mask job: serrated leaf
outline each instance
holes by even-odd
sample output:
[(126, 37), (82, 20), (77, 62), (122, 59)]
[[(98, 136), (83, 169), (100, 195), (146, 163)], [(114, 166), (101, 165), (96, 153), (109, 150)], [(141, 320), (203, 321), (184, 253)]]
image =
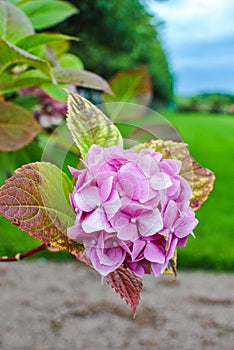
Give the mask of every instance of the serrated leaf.
[(90, 102), (77, 94), (69, 91), (68, 100), (68, 112), (67, 123), (68, 127), (72, 134), (74, 141), (79, 149), (84, 159), (90, 147), (94, 144), (99, 145), (103, 147), (108, 147), (116, 145), (122, 145), (122, 137), (119, 131), (116, 127), (104, 114), (104, 113)]
[(19, 9), (13, 5), (9, 3), (4, 1), (0, 1), (0, 38), (1, 38), (12, 43), (15, 43), (22, 38), (30, 34), (34, 34), (34, 30), (32, 24), (29, 19), (24, 13), (24, 12)]
[(210, 169), (204, 168), (203, 168), (198, 164), (194, 161), (193, 162), (193, 193), (191, 201), (191, 207), (195, 210), (199, 209), (204, 202), (205, 202), (213, 188), (215, 177), (214, 173), (209, 170)]
[(58, 83), (71, 84), (83, 87), (104, 91), (111, 94), (112, 92), (108, 84), (103, 78), (99, 76), (94, 73), (84, 70), (73, 69), (65, 68), (53, 68), (53, 73)]
[(56, 41), (67, 40), (78, 40), (78, 38), (71, 36), (61, 34), (57, 33), (39, 33), (35, 34), (29, 35), (18, 41), (17, 42), (17, 47), (19, 47), (24, 50), (29, 52), (38, 47), (42, 45), (47, 45), (51, 43)]
[(20, 7), (26, 14), (30, 19), (33, 25), (36, 30), (41, 30), (55, 25), (63, 21), (67, 18), (74, 14), (78, 13), (78, 9), (68, 2), (56, 0), (32, 0), (22, 4)]
[(1, 39), (0, 40), (0, 53), (1, 51), (0, 60), (0, 74), (10, 66), (18, 64), (25, 64), (29, 66), (34, 67), (38, 69), (44, 73), (51, 79), (49, 80), (54, 80), (52, 73), (51, 68), (48, 62), (37, 57), (19, 48), (8, 42)]
[(195, 161), (191, 156), (188, 149), (187, 145), (181, 142), (157, 140), (152, 141), (132, 147), (137, 151), (147, 148), (153, 149), (162, 153), (164, 158), (179, 159), (182, 163), (180, 174), (190, 185), (192, 190), (191, 207), (195, 210), (199, 209), (208, 197), (213, 188), (215, 177), (214, 173), (207, 168), (203, 168), (198, 164)]
[(120, 294), (121, 298), (123, 298), (131, 307), (133, 309), (134, 317), (136, 316), (137, 307), (139, 303), (140, 299), (140, 293), (142, 289), (142, 282), (141, 278), (135, 275), (134, 273), (127, 269), (121, 266), (118, 269), (111, 273), (106, 277), (106, 281), (111, 287), (115, 289), (116, 293)]
[(0, 151), (11, 151), (19, 149), (31, 142), (35, 136), (36, 136), (40, 133), (41, 129), (31, 114), (31, 113), (21, 107), (10, 102), (0, 102)]
[(143, 108), (139, 108), (139, 104), (141, 107), (145, 107), (149, 105), (152, 99), (152, 85), (150, 76), (146, 67), (144, 66), (121, 71), (116, 73), (109, 82), (111, 88), (114, 94), (110, 95), (104, 94), (104, 101), (107, 113), (112, 120), (127, 120), (136, 119), (140, 117), (145, 110)]
[(75, 249), (76, 243), (70, 240), (66, 235), (67, 228), (74, 224), (75, 215), (69, 203), (68, 195), (72, 191), (73, 187), (72, 181), (61, 170), (51, 163), (41, 162), (28, 164), (17, 170), (13, 176), (6, 181), (6, 184), (2, 186), (0, 194), (0, 212), (2, 216), (9, 220), (14, 224), (19, 226), (19, 229), (27, 232), (34, 237), (57, 248), (71, 250)]
[[(136, 315), (137, 307), (140, 301), (140, 293), (142, 289), (143, 284), (142, 279), (129, 270), (121, 266), (116, 270), (111, 273), (105, 277), (106, 282), (120, 295), (133, 310), (134, 318)], [(75, 249), (72, 253), (78, 260), (93, 268), (91, 262), (87, 257), (83, 249)]]

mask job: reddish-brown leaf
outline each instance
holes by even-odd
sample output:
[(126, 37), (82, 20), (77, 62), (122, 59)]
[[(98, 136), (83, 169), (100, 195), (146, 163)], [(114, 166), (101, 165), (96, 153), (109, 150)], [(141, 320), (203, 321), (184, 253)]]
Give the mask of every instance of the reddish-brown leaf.
[[(110, 286), (115, 289), (116, 293), (120, 294), (121, 298), (123, 298), (131, 307), (133, 309), (134, 317), (136, 316), (136, 312), (140, 299), (140, 293), (142, 289), (143, 284), (142, 283), (142, 279), (129, 270), (121, 266), (116, 270), (108, 275), (105, 279)], [(80, 261), (84, 263), (90, 267), (93, 268), (92, 264), (85, 254), (84, 249), (80, 248), (76, 249), (71, 253)]]
[(13, 151), (21, 148), (26, 145), (33, 140), (33, 138), (39, 134), (41, 130), (40, 126), (38, 124), (30, 113), (26, 110), (12, 103), (0, 101), (0, 151)]
[(136, 315), (137, 307), (139, 303), (140, 299), (140, 293), (142, 289), (143, 284), (142, 283), (142, 279), (129, 270), (121, 266), (118, 269), (111, 273), (106, 277), (106, 281), (111, 287), (115, 289), (116, 292), (120, 294), (121, 298), (123, 298), (126, 302), (126, 303), (130, 305), (133, 310), (133, 314), (135, 318)]
[(103, 78), (96, 74), (85, 70), (81, 70), (66, 68), (56, 68), (52, 71), (56, 79), (59, 83), (72, 84), (82, 87), (84, 87), (97, 90), (104, 91), (109, 94), (113, 94), (110, 87), (106, 80), (103, 79)]
[(0, 194), (0, 214), (14, 224), (18, 225), (20, 229), (27, 232), (31, 235), (45, 243), (50, 243), (51, 246), (61, 249), (65, 249), (70, 251), (75, 249), (76, 243), (66, 236), (67, 227), (74, 225), (75, 216), (68, 201), (68, 194), (72, 191), (73, 185), (70, 179), (57, 167), (49, 163), (41, 163), (37, 162), (26, 165), (16, 171), (14, 175), (6, 181), (6, 184), (2, 186)]

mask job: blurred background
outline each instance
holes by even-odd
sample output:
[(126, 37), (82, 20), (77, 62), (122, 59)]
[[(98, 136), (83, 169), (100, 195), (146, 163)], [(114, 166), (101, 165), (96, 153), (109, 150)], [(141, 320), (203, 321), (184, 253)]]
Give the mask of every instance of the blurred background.
[[(179, 249), (178, 268), (191, 269), (202, 269), (218, 271), (232, 271), (234, 267), (234, 246), (233, 242), (234, 220), (233, 212), (234, 190), (234, 167), (232, 162), (234, 147), (234, 66), (234, 24), (232, 16), (234, 12), (234, 4), (232, 0), (193, 0), (189, 1), (181, 0), (154, 1), (150, 0), (86, 0), (72, 0), (75, 9), (74, 13), (59, 23), (48, 23), (47, 32), (57, 32), (80, 38), (79, 41), (71, 41), (66, 47), (66, 58), (60, 59), (60, 64), (66, 66), (75, 65), (77, 69), (84, 69), (100, 75), (108, 81), (116, 96), (111, 96), (98, 90), (81, 86), (77, 87), (78, 91), (95, 103), (124, 101), (142, 104), (160, 113), (172, 125), (178, 130), (183, 140), (188, 143), (191, 154), (200, 164), (212, 170), (216, 176), (215, 188), (210, 197), (197, 214), (200, 223), (195, 231), (196, 241), (191, 237), (185, 249)], [(18, 166), (31, 161), (40, 160), (43, 146), (46, 141), (46, 136), (40, 135), (31, 143), (18, 150), (0, 152), (1, 170), (1, 184)], [(0, 241), (0, 255), (10, 255), (36, 246), (38, 242), (22, 232), (5, 220), (1, 219)], [(66, 253), (45, 253), (34, 258), (59, 259), (69, 259)], [(41, 126), (48, 132), (59, 123), (60, 119), (49, 123), (45, 119), (39, 119)], [(136, 124), (155, 123), (154, 115), (146, 119), (139, 115)], [(76, 160), (77, 155), (68, 155), (70, 164)], [(51, 90), (44, 88), (44, 92), (51, 94)], [(22, 98), (15, 101), (22, 106)], [(15, 95), (6, 95), (10, 101)], [(36, 29), (40, 34), (41, 29), (39, 25)], [(33, 109), (31, 99), (29, 109)], [(55, 52), (60, 51), (54, 46)]]

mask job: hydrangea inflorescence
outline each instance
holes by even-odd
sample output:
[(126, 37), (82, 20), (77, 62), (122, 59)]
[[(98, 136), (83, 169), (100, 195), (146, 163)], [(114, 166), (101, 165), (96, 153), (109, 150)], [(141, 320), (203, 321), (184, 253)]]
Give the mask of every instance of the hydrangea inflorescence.
[[(27, 164), (16, 170), (15, 174), (0, 188), (0, 214), (24, 231), (43, 242), (42, 245), (23, 254), (17, 254), (11, 257), (0, 257), (0, 261), (16, 261), (44, 249), (67, 250), (79, 260), (94, 268), (106, 281), (132, 308), (135, 316), (143, 284), (141, 276), (152, 272), (156, 277), (161, 273), (176, 273), (176, 251), (178, 246), (185, 246), (187, 239), (197, 224), (194, 211), (200, 208), (211, 192), (215, 177), (209, 169), (202, 168), (190, 155), (186, 144), (169, 140), (151, 140), (142, 144), (138, 144), (127, 150), (123, 149), (123, 139), (119, 130), (114, 124), (102, 111), (87, 100), (69, 90), (68, 103), (67, 126), (81, 155), (82, 168), (70, 170), (76, 181), (75, 188), (73, 181), (61, 170), (53, 164), (44, 161)], [(71, 205), (68, 201), (69, 193)]]
[(192, 193), (190, 186), (186, 180), (179, 175), (181, 167), (181, 161), (176, 159), (164, 159), (161, 153), (150, 149), (143, 149), (138, 153), (134, 150), (124, 150), (120, 147), (115, 146), (106, 148), (96, 145), (92, 145), (84, 161), (85, 169), (81, 170), (70, 169), (77, 182), (71, 197), (71, 202), (76, 215), (76, 221), (74, 226), (68, 229), (68, 236), (74, 240), (81, 240), (84, 245), (86, 254), (92, 265), (102, 276), (106, 276), (123, 264), (139, 276), (153, 272), (156, 277), (165, 270), (169, 262), (173, 258), (177, 246), (185, 246), (188, 236), (192, 232), (198, 222), (190, 205)]

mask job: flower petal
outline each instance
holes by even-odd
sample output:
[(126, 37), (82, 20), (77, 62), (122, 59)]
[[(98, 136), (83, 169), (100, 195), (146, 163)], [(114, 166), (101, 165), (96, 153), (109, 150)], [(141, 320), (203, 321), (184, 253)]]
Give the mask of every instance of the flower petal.
[(139, 232), (141, 235), (145, 237), (153, 235), (158, 232), (163, 228), (163, 222), (161, 214), (159, 210), (157, 209), (153, 209), (155, 210), (148, 211), (144, 213), (139, 216), (138, 224)]
[(107, 200), (111, 193), (113, 182), (113, 176), (111, 176), (107, 178), (105, 182), (104, 182), (100, 188), (99, 193), (102, 203), (103, 202)]
[(171, 186), (172, 184), (172, 182), (170, 178), (166, 173), (162, 172), (161, 172), (154, 175), (150, 178), (150, 183), (152, 188), (156, 190), (162, 190), (167, 188)]
[(159, 263), (161, 264), (165, 263), (165, 255), (162, 247), (157, 245), (152, 242), (147, 242), (146, 246), (144, 250), (144, 256), (148, 261), (153, 262)]
[(107, 276), (110, 272), (112, 272), (118, 268), (122, 263), (126, 255), (126, 253), (119, 248), (108, 249), (107, 252), (103, 251), (101, 249), (93, 247), (90, 251), (89, 257), (94, 268), (94, 269), (98, 272), (103, 276)]
[(80, 191), (75, 193), (74, 197), (74, 201), (77, 207), (82, 210), (86, 212), (89, 212), (96, 208), (99, 204), (100, 206), (100, 199), (99, 195), (98, 188), (94, 186), (89, 186), (91, 187), (84, 188), (84, 189)]
[(94, 211), (86, 216), (87, 217), (83, 220), (82, 225), (83, 230), (88, 233), (93, 232), (104, 230), (110, 228), (111, 226), (106, 217), (106, 215), (103, 209), (104, 208), (99, 207)]

